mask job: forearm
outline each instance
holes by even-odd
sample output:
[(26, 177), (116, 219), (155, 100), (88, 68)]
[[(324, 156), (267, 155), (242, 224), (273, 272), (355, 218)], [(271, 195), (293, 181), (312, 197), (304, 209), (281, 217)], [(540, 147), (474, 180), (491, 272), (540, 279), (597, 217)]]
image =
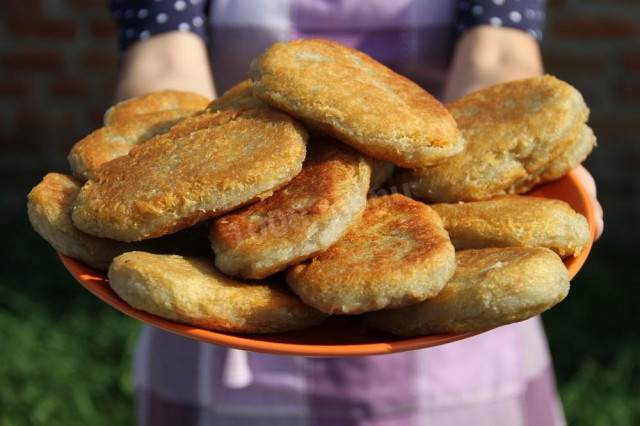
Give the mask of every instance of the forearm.
[(197, 92), (212, 99), (216, 96), (214, 84), (205, 44), (201, 38), (194, 34), (175, 31), (157, 35), (132, 45), (122, 56), (119, 80), (116, 88), (115, 101), (119, 101), (153, 91), (169, 89)]
[(444, 101), (449, 102), (469, 93), (487, 86), (506, 81), (531, 77), (542, 74), (543, 69), (540, 51), (538, 43), (534, 38), (521, 30), (501, 27), (493, 27), (484, 25), (473, 28), (462, 35), (455, 48), (450, 68), (449, 77), (444, 94)]

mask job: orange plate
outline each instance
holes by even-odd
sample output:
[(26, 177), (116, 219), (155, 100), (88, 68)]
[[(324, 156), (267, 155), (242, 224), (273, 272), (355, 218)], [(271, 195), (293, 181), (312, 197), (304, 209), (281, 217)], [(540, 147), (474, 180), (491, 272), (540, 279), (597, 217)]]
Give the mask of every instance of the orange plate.
[[(113, 292), (104, 273), (97, 272), (75, 260), (60, 254), (63, 264), (81, 284), (100, 299), (119, 310), (133, 317), (167, 331), (198, 340), (232, 348), (276, 354), (311, 356), (347, 356), (385, 354), (425, 348), (444, 344), (476, 335), (481, 332), (425, 336), (418, 338), (406, 339), (368, 329), (357, 316), (333, 316), (318, 326), (299, 331), (265, 335), (259, 334), (246, 335), (224, 333), (198, 328), (164, 319), (131, 307)], [(594, 224), (593, 211), (590, 199), (574, 174), (569, 175), (557, 181), (536, 188), (531, 194), (548, 198), (562, 199), (571, 205), (573, 209), (585, 215), (589, 223), (591, 238), (589, 245), (578, 257), (565, 259), (565, 264), (572, 279), (584, 263), (590, 251), (594, 233)]]

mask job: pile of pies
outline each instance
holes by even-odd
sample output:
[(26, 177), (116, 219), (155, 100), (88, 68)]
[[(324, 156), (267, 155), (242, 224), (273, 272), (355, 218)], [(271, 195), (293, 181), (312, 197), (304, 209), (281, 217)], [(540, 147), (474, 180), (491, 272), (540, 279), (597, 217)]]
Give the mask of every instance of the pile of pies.
[(577, 89), (549, 75), (492, 86), (445, 105), (415, 84), (360, 52), (330, 41), (315, 39), (275, 44), (251, 63), (250, 77), (212, 102), (199, 95), (174, 91), (155, 92), (117, 104), (106, 112), (103, 126), (74, 145), (68, 158), (73, 176), (50, 172), (28, 195), (28, 213), (35, 230), (57, 250), (96, 269), (107, 271), (111, 288), (132, 307), (175, 321), (224, 332), (267, 333), (300, 329), (321, 323), (330, 315), (359, 315), (370, 327), (403, 336), (483, 330), (535, 316), (562, 300), (569, 290), (569, 276), (561, 258), (578, 255), (590, 242), (587, 220), (561, 201), (522, 195), (535, 186), (563, 176), (587, 157), (596, 140), (586, 123), (589, 111)]

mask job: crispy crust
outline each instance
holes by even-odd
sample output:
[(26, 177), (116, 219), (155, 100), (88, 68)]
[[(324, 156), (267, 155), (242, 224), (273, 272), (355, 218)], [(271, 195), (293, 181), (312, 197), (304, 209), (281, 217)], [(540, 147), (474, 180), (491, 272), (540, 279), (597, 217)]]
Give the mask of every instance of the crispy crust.
[(431, 165), (462, 150), (463, 144), (454, 120), (446, 109), (433, 97), (413, 82), (397, 74), (363, 53), (331, 41), (318, 39), (308, 39), (274, 44), (252, 63), (250, 72), (254, 94), (260, 99), (299, 118), (305, 122), (369, 155), (401, 166), (412, 167)]
[(113, 258), (128, 251), (141, 250), (163, 253), (196, 253), (206, 248), (206, 231), (202, 229), (186, 230), (178, 234), (170, 235), (163, 238), (134, 243), (129, 243), (91, 236), (77, 229), (71, 218), (72, 205), (80, 190), (81, 186), (80, 182), (70, 176), (56, 173), (49, 173), (28, 193), (28, 213), (30, 221), (37, 232), (59, 252), (76, 259), (98, 270), (107, 270)]
[(268, 106), (253, 95), (252, 84), (250, 79), (246, 79), (229, 89), (220, 97), (214, 100), (207, 106), (206, 110), (212, 112), (221, 111), (230, 109), (255, 108), (264, 108)]
[(408, 337), (442, 333), (460, 333), (484, 330), (527, 319), (543, 312), (563, 300), (569, 292), (569, 278), (567, 270), (558, 256), (549, 249), (541, 248), (496, 248), (460, 251), (456, 253), (457, 266), (454, 276), (437, 296), (419, 304), (400, 309), (374, 312), (364, 316), (365, 322), (374, 329)]
[(83, 181), (90, 179), (101, 165), (114, 159), (127, 154), (133, 147), (146, 141), (157, 134), (165, 132), (182, 119), (193, 115), (198, 112), (188, 109), (174, 109), (143, 114), (133, 117), (127, 121), (121, 121), (116, 125), (111, 125), (100, 128), (78, 142), (73, 146), (68, 156), (68, 160), (74, 176)]
[(323, 312), (330, 313), (356, 314), (385, 308), (406, 306), (436, 295), (452, 275), (455, 267), (454, 249), (438, 215), (427, 206), (398, 194), (387, 196), (370, 198), (361, 219), (354, 223), (338, 242), (308, 261), (290, 268), (287, 273), (287, 281), (294, 292), (310, 305)]
[(134, 146), (144, 142), (157, 134), (165, 132), (171, 127), (182, 119), (200, 112), (206, 107), (209, 101), (206, 97), (194, 93), (165, 90), (151, 93), (122, 102), (108, 109), (104, 117), (104, 127), (95, 131), (75, 144), (70, 151), (68, 158), (74, 177), (84, 181), (88, 180), (101, 165), (116, 158), (127, 154)]
[(287, 115), (270, 109), (230, 110), (217, 113), (206, 113), (185, 119), (166, 133), (158, 135), (144, 144), (134, 147), (128, 155), (114, 160), (102, 166), (93, 178), (84, 185), (74, 206), (73, 221), (81, 230), (94, 235), (125, 241), (134, 241), (160, 236), (219, 215), (253, 201), (282, 186), (300, 171), (306, 150), (306, 131)]
[(189, 92), (170, 90), (163, 90), (153, 92), (118, 103), (107, 110), (104, 117), (104, 126), (115, 125), (127, 122), (136, 116), (163, 111), (179, 109), (195, 111), (201, 111), (207, 106), (210, 100), (203, 96), (195, 93)]
[(90, 266), (100, 270), (106, 270), (114, 257), (125, 252), (124, 247), (128, 244), (120, 242), (94, 237), (77, 230), (71, 219), (71, 207), (81, 187), (81, 183), (69, 176), (56, 173), (48, 173), (41, 182), (32, 189), (28, 195), (28, 214), (30, 222), (36, 231), (57, 250), (66, 255), (77, 259)]
[(505, 193), (511, 185), (544, 167), (565, 152), (581, 133), (589, 112), (579, 92), (568, 84), (549, 75), (495, 85), (464, 97), (446, 106), (455, 118), (467, 144), (465, 150), (435, 166), (401, 171), (393, 179), (395, 184), (409, 183), (412, 195), (433, 202), (448, 202), (478, 200)]
[(514, 183), (507, 191), (509, 193), (525, 193), (529, 191), (537, 185), (561, 178), (584, 161), (596, 145), (596, 138), (591, 128), (585, 124), (582, 128), (578, 136), (572, 144), (558, 157), (537, 171)]
[(473, 248), (500, 247), (547, 247), (562, 257), (576, 256), (588, 245), (590, 238), (589, 228), (586, 218), (572, 209), (568, 204), (562, 201), (529, 196), (511, 195), (488, 200), (453, 204), (435, 204), (431, 206), (441, 217), (453, 243), (457, 250)]
[(308, 153), (302, 171), (286, 186), (267, 199), (226, 215), (214, 221), (211, 232), (212, 247), (216, 255), (216, 266), (226, 273), (235, 276), (259, 279), (284, 269), (290, 264), (299, 262), (328, 247), (337, 241), (347, 228), (364, 211), (371, 172), (370, 160), (343, 144), (328, 140), (315, 140), (308, 146)]
[(249, 333), (273, 333), (300, 329), (321, 323), (327, 316), (305, 305), (287, 289), (285, 283), (274, 279), (262, 281), (242, 281), (227, 277), (216, 269), (211, 258), (200, 258), (169, 255), (157, 255), (141, 252), (128, 252), (114, 259), (108, 273), (110, 285), (119, 296), (133, 307), (167, 319), (205, 328), (226, 332)]

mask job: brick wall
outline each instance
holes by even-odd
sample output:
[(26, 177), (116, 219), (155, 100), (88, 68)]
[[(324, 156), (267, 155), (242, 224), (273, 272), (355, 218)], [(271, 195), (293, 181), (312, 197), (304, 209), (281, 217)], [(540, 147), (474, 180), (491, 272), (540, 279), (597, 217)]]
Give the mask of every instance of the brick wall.
[[(103, 111), (110, 103), (114, 85), (117, 56), (114, 40), (115, 29), (107, 13), (106, 0), (1, 0), (0, 5), (0, 168), (3, 215), (24, 215), (25, 193), (49, 170), (68, 171), (65, 157), (72, 144), (100, 124)], [(640, 3), (636, 0), (549, 0), (548, 23), (543, 49), (547, 71), (575, 85), (584, 95), (592, 110), (591, 120), (600, 145), (586, 163), (597, 179), (607, 219), (605, 236), (601, 244), (640, 247), (640, 174), (635, 172), (640, 160), (640, 37)]]
[(583, 94), (592, 111), (590, 121), (598, 140), (598, 147), (587, 160), (586, 165), (594, 175), (598, 184), (599, 196), (605, 210), (605, 232), (601, 245), (622, 245), (636, 248), (640, 247), (640, 175), (637, 171), (640, 163), (640, 0), (550, 0), (543, 51), (547, 72), (554, 74), (576, 86)]
[(69, 172), (65, 157), (73, 143), (100, 124), (102, 114), (111, 101), (117, 66), (117, 53), (114, 41), (115, 28), (108, 14), (105, 0), (1, 0), (0, 5), (0, 164), (2, 213), (10, 215), (25, 215), (25, 194), (49, 170)]

